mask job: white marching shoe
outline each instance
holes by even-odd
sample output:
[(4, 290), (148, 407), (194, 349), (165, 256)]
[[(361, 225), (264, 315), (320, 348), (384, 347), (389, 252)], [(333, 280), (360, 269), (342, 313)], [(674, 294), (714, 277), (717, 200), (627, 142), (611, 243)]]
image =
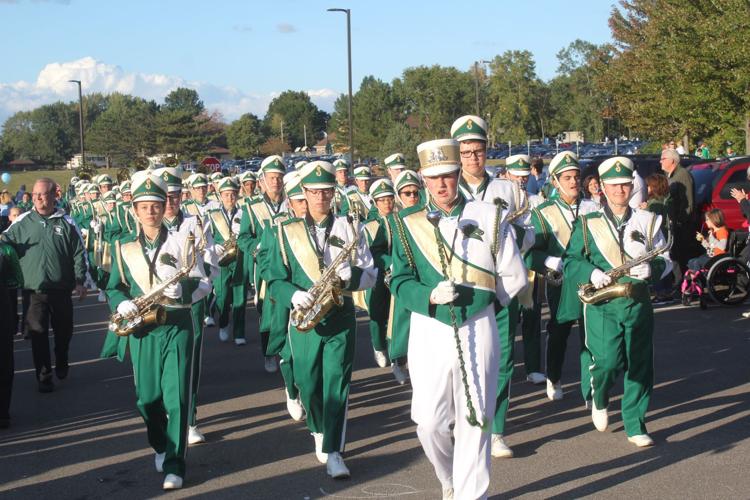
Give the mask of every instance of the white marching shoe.
[(326, 465), (327, 472), (333, 479), (348, 478), (350, 477), (350, 471), (346, 466), (339, 452), (332, 452), (328, 454)]
[(204, 326), (211, 327), (215, 326), (215, 322), (212, 316), (206, 316), (204, 319)]
[(601, 409), (597, 409), (595, 404), (592, 400), (592, 420), (594, 424), (596, 429), (601, 432), (607, 431), (608, 423), (608, 417), (607, 408)]
[(541, 373), (537, 372), (532, 372), (527, 375), (526, 380), (531, 383), (535, 385), (539, 385), (544, 383), (546, 379), (545, 375)]
[(444, 488), (442, 492), (442, 499), (445, 500), (453, 500), (454, 498), (454, 489), (451, 487), (447, 488)]
[(502, 434), (492, 434), (491, 441), (491, 456), (498, 458), (513, 458), (513, 451), (504, 441)]
[[(288, 412), (294, 421), (300, 421), (304, 419), (305, 415), (305, 410), (300, 400), (299, 395), (297, 398), (293, 399), (290, 398), (288, 393), (285, 390), (286, 396), (286, 404)], [(316, 451), (317, 449), (317, 440), (316, 442)]]
[(275, 356), (265, 356), (264, 361), (264, 368), (267, 373), (276, 373), (278, 369), (278, 368)]
[(163, 465), (165, 458), (165, 453), (155, 453), (154, 462), (155, 460), (155, 467), (156, 471), (160, 473), (163, 472)]
[(374, 358), (376, 363), (380, 368), (384, 368), (388, 366), (388, 362), (387, 358), (386, 351), (382, 350), (374, 350)]
[(164, 480), (163, 485), (163, 490), (170, 490), (181, 489), (183, 484), (183, 478), (174, 474), (167, 474)]
[(404, 385), (407, 379), (407, 376), (403, 367), (396, 363), (392, 363), (391, 368), (392, 366), (392, 372), (395, 379), (399, 385)]
[(328, 458), (328, 454), (322, 451), (323, 437), (323, 433), (311, 433), (314, 439), (315, 445), (315, 453), (317, 458), (320, 463), (327, 464)]
[(219, 337), (222, 342), (226, 342), (228, 341), (230, 337), (229, 329), (230, 328), (226, 327), (224, 328), (220, 328), (219, 331)]
[(192, 444), (196, 444), (205, 442), (206, 440), (205, 436), (201, 432), (197, 426), (189, 426), (188, 433), (188, 443), (192, 445)]
[(628, 437), (628, 441), (634, 444), (638, 447), (646, 447), (653, 446), (654, 442), (652, 438), (647, 434), (639, 434), (641, 435), (636, 435)]
[(546, 389), (548, 399), (552, 401), (559, 400), (563, 400), (563, 392), (561, 382), (553, 383), (547, 378), (547, 391)]
[(102, 303), (106, 302), (106, 298), (105, 294), (103, 290), (100, 290), (97, 298), (98, 302)]
[(234, 341), (235, 345), (238, 346), (243, 346), (247, 343), (245, 338), (235, 338)]

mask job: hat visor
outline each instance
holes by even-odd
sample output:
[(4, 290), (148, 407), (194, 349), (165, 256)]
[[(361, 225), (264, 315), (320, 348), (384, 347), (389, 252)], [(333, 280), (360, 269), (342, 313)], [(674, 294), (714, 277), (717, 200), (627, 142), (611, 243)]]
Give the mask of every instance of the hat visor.
[(530, 171), (526, 170), (508, 170), (506, 171), (512, 175), (519, 176), (526, 176), (530, 175)]
[(291, 195), (290, 196), (289, 194), (288, 199), (295, 200), (304, 200), (306, 199), (304, 193), (296, 193)]
[(445, 164), (443, 165), (439, 165), (423, 168), (420, 171), (423, 177), (434, 177), (448, 174), (456, 172), (460, 170), (460, 165), (456, 164)]
[(476, 140), (484, 142), (487, 142), (487, 138), (485, 135), (473, 133), (469, 133), (467, 134), (463, 134), (459, 136), (454, 138), (456, 141), (460, 142), (472, 140)]
[(557, 176), (564, 172), (571, 170), (576, 170), (580, 171), (580, 166), (576, 165), (569, 165), (557, 170), (556, 169), (552, 175)]
[(633, 182), (633, 178), (631, 177), (616, 177), (618, 178), (602, 179), (601, 178), (601, 182), (605, 184), (632, 184)]
[(316, 182), (318, 183), (304, 183), (302, 184), (303, 188), (308, 189), (330, 189), (334, 188), (335, 184), (334, 182), (328, 183), (320, 182)]
[(278, 167), (267, 167), (263, 169), (261, 169), (261, 175), (268, 173), (280, 173), (284, 174), (288, 172), (287, 171)]
[(354, 179), (357, 180), (369, 180), (373, 177), (369, 176), (357, 176), (355, 175)]
[(182, 190), (182, 186), (178, 185), (168, 185), (167, 188), (167, 192), (181, 192)]
[(208, 185), (208, 184), (204, 182), (200, 182), (198, 183), (193, 184), (189, 187), (194, 188), (203, 187), (207, 187)]
[(394, 165), (387, 167), (390, 170), (402, 170), (406, 168), (405, 165), (397, 164), (398, 165)]
[(391, 192), (382, 192), (384, 193), (379, 193), (371, 196), (372, 199), (377, 199), (390, 196), (391, 197), (395, 197), (395, 194)]
[(166, 202), (166, 198), (156, 195), (143, 195), (133, 199), (132, 202), (135, 203), (142, 201), (147, 201)]

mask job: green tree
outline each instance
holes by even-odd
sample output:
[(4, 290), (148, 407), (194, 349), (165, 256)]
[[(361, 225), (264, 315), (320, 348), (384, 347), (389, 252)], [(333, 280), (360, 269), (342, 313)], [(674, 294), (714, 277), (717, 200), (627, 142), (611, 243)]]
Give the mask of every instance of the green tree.
[(419, 138), (423, 140), (448, 136), (452, 122), (458, 117), (473, 112), (475, 99), (474, 79), (470, 73), (461, 71), (455, 68), (435, 65), (430, 67), (423, 66), (405, 69), (400, 79), (395, 79), (392, 83), (395, 101), (399, 107), (396, 115), (398, 121), (405, 121), (408, 117), (415, 128)]
[(246, 113), (229, 125), (226, 130), (226, 135), (228, 146), (232, 154), (236, 158), (245, 158), (257, 155), (260, 147), (265, 141), (261, 119), (250, 113)]
[(164, 104), (161, 109), (164, 111), (182, 111), (193, 116), (199, 115), (205, 111), (205, 107), (196, 90), (187, 88), (179, 87), (168, 94), (165, 98)]
[(326, 123), (330, 117), (315, 106), (306, 92), (289, 90), (282, 93), (271, 101), (263, 122), (268, 135), (276, 136), (280, 138), (283, 126), (284, 142), (296, 148), (305, 144), (305, 130), (306, 128), (308, 146), (313, 146), (315, 137), (320, 136), (326, 127)]
[(385, 137), (377, 152), (377, 157), (381, 160), (394, 153), (399, 152), (405, 155), (407, 167), (417, 170), (419, 166), (419, 163), (416, 151), (417, 145), (422, 141), (416, 129), (411, 128), (408, 124), (402, 122), (392, 124), (389, 128)]
[(167, 95), (156, 116), (155, 124), (156, 136), (156, 145), (158, 152), (163, 153), (173, 154), (182, 159), (192, 159), (207, 152), (217, 139), (216, 128), (212, 122), (212, 117), (205, 113), (205, 109), (196, 92), (191, 89), (179, 88)]
[(109, 96), (108, 105), (105, 111), (100, 114), (87, 136), (88, 150), (108, 156), (113, 165), (124, 165), (129, 163), (137, 156), (144, 154), (152, 154), (156, 152), (155, 131), (155, 124), (158, 107), (155, 102), (122, 94), (116, 93)]
[(543, 109), (540, 105), (540, 90), (544, 85), (536, 75), (534, 57), (529, 51), (507, 51), (493, 59), (490, 65), (491, 73), (489, 80), (488, 100), (491, 111), (489, 122), (490, 134), (504, 141), (522, 142), (542, 135), (542, 125), (546, 119), (538, 114)]

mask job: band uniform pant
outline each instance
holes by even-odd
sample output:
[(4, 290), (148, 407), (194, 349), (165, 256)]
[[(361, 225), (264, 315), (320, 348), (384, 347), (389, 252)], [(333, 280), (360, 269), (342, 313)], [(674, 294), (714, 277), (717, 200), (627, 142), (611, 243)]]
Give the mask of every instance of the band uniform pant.
[[(8, 418), (12, 391), (12, 387), (14, 375), (14, 340), (16, 323), (14, 322), (0, 320), (0, 418)], [(0, 310), (7, 310), (6, 314), (15, 314), (17, 302), (17, 289), (10, 289), (14, 292), (10, 301), (11, 295), (4, 287), (0, 286)]]
[[(411, 410), (411, 418), (417, 425), (418, 438), (443, 488), (454, 487), (454, 499), (473, 499), (486, 498), (490, 477), (490, 426), (483, 429), (469, 424), (466, 398), (461, 375), (453, 328), (437, 320), (412, 312), (408, 354), (413, 392)], [(489, 306), (467, 320), (458, 330), (468, 379), (469, 392), (479, 420), (485, 424), (494, 414), (500, 354), (494, 304)]]

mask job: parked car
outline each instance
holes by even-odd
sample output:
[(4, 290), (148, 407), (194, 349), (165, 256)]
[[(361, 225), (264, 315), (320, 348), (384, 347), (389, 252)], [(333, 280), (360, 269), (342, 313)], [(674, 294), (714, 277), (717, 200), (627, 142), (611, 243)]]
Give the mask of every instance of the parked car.
[(748, 223), (744, 217), (736, 200), (730, 196), (731, 188), (742, 189), (750, 194), (750, 182), (747, 177), (747, 171), (750, 166), (750, 157), (742, 157), (727, 161), (697, 164), (689, 169), (695, 181), (696, 199), (696, 205), (702, 212), (714, 208), (721, 209), (724, 214), (726, 224), (729, 229), (747, 231)]

